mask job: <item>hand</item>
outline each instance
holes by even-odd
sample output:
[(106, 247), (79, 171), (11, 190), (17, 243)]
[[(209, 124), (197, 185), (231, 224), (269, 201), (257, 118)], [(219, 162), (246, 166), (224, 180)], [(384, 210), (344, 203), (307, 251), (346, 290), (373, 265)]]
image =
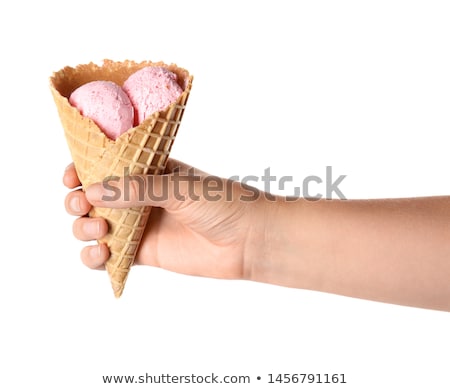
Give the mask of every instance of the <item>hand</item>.
[[(87, 188), (85, 193), (80, 190), (73, 191), (66, 197), (66, 209), (73, 215), (82, 216), (74, 221), (74, 235), (81, 240), (99, 239), (107, 233), (108, 226), (105, 220), (86, 217), (92, 206), (119, 208), (148, 205), (153, 207), (136, 259), (137, 264), (150, 265), (185, 274), (230, 279), (244, 279), (398, 304), (450, 311), (450, 283), (449, 238), (450, 196), (421, 198), (364, 200), (331, 200), (309, 201), (305, 199), (290, 200), (277, 196), (270, 199), (261, 192), (237, 182), (211, 176), (174, 160), (169, 160), (167, 174), (160, 176), (141, 176), (139, 180), (126, 181), (126, 177), (121, 180), (95, 184)], [(83, 248), (81, 256), (84, 263), (91, 268), (101, 268), (109, 256), (108, 248), (103, 244)], [(64, 183), (71, 189), (81, 185), (72, 164), (65, 172)], [(127, 183), (129, 199), (124, 198)], [(113, 201), (111, 194), (119, 194)]]
[[(165, 176), (143, 176), (141, 181), (129, 180), (126, 184), (125, 180), (94, 184), (84, 192), (79, 188), (67, 195), (65, 203), (67, 211), (71, 214), (80, 217), (73, 223), (73, 232), (76, 238), (85, 241), (100, 239), (107, 233), (108, 227), (105, 219), (86, 217), (92, 206), (116, 208), (149, 205), (153, 207), (135, 262), (137, 264), (154, 266), (181, 273), (209, 277), (233, 279), (249, 278), (252, 266), (251, 261), (260, 247), (263, 233), (264, 201), (239, 201), (240, 196), (244, 196), (248, 199), (257, 193), (256, 189), (250, 190), (237, 182), (210, 176), (175, 160), (169, 160)], [(105, 244), (84, 247), (81, 253), (81, 258), (84, 264), (91, 268), (103, 268), (110, 252)], [(75, 189), (81, 185), (72, 163), (65, 171), (63, 182), (68, 188)], [(102, 197), (111, 197), (112, 192), (107, 190), (108, 186), (120, 189), (121, 197), (115, 200), (101, 201)], [(165, 192), (167, 198), (156, 201), (149, 194), (159, 195)], [(222, 185), (222, 190), (213, 191), (211, 180)], [(176, 174), (185, 177), (189, 174), (192, 179), (180, 181), (175, 179)], [(124, 200), (125, 184), (129, 185), (129, 199)], [(232, 194), (232, 201), (227, 201), (226, 195)], [(146, 195), (142, 198), (138, 199), (140, 191)]]

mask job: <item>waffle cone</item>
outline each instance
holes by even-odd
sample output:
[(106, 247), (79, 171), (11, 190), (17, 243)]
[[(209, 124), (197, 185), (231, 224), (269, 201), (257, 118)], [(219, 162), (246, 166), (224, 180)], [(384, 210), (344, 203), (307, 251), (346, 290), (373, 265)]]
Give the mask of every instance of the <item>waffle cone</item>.
[[(84, 189), (96, 182), (100, 182), (109, 177), (120, 177), (125, 175), (148, 174), (160, 174), (164, 173), (169, 154), (180, 124), (192, 84), (192, 78), (187, 71), (174, 65), (167, 65), (163, 63), (144, 62), (138, 63), (131, 61), (117, 62), (106, 60), (102, 65), (90, 64), (68, 67), (54, 73), (50, 80), (50, 87), (56, 105), (78, 176)], [(154, 114), (139, 125), (127, 131), (114, 141), (106, 137), (99, 127), (90, 119), (81, 115), (79, 111), (69, 103), (68, 98), (75, 89), (88, 82), (99, 80), (109, 80), (121, 85), (132, 73), (146, 66), (164, 66), (177, 75), (179, 84), (184, 91), (177, 100), (165, 110)], [(107, 244), (110, 251), (110, 257), (106, 263), (106, 268), (110, 278), (115, 296), (120, 297), (122, 293), (131, 267), (134, 261), (150, 213), (151, 206), (122, 209), (116, 209), (93, 207), (89, 216), (105, 218), (109, 226), (109, 233), (99, 241)]]

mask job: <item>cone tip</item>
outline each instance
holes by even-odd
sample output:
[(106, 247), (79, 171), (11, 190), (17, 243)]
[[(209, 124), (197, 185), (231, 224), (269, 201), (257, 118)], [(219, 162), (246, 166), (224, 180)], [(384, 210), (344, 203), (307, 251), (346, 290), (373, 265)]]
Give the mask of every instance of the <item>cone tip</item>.
[(115, 298), (118, 299), (121, 297), (124, 289), (124, 285), (113, 285), (113, 290)]

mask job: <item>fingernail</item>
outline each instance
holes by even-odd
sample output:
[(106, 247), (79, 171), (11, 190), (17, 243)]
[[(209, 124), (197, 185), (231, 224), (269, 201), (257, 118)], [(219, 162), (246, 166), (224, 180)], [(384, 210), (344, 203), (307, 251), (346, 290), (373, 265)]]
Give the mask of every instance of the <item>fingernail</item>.
[(94, 263), (95, 266), (99, 266), (103, 263), (100, 263), (101, 257), (101, 247), (98, 245), (94, 246), (89, 247), (89, 251), (88, 252), (90, 258)]
[(93, 238), (99, 238), (100, 230), (100, 223), (97, 221), (92, 221), (92, 220), (83, 224), (83, 231), (88, 235)]
[(79, 212), (81, 212), (80, 200), (78, 196), (72, 196), (72, 197), (70, 200), (69, 205), (71, 210), (78, 213)]
[(96, 268), (103, 268), (106, 260), (107, 259), (105, 249), (106, 247), (104, 243), (100, 243), (98, 246), (94, 246), (93, 249), (93, 253), (91, 254)]

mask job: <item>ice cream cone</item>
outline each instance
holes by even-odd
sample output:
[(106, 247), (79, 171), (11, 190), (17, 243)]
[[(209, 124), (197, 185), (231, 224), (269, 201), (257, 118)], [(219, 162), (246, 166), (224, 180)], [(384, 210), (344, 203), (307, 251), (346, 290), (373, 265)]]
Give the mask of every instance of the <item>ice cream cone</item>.
[[(180, 124), (192, 84), (192, 78), (187, 71), (174, 65), (167, 65), (163, 63), (144, 62), (138, 63), (131, 61), (117, 62), (106, 60), (101, 66), (92, 63), (75, 67), (66, 67), (54, 73), (50, 80), (51, 91), (65, 132), (65, 136), (79, 177), (84, 189), (95, 182), (102, 182), (106, 177), (142, 174), (160, 174), (164, 173), (169, 154)], [(90, 119), (81, 115), (68, 101), (70, 94), (78, 87), (88, 82), (98, 80), (109, 80), (121, 85), (131, 74), (146, 66), (164, 66), (177, 75), (179, 84), (184, 90), (176, 102), (170, 105), (166, 110), (154, 114), (139, 125), (126, 132), (114, 141), (106, 137), (99, 127)], [(150, 206), (124, 209), (115, 209), (94, 207), (89, 216), (105, 218), (110, 228), (107, 236), (100, 240), (108, 245), (110, 252), (110, 257), (106, 263), (106, 268), (110, 277), (115, 296), (120, 297), (122, 293), (131, 267), (134, 261), (151, 210)]]

